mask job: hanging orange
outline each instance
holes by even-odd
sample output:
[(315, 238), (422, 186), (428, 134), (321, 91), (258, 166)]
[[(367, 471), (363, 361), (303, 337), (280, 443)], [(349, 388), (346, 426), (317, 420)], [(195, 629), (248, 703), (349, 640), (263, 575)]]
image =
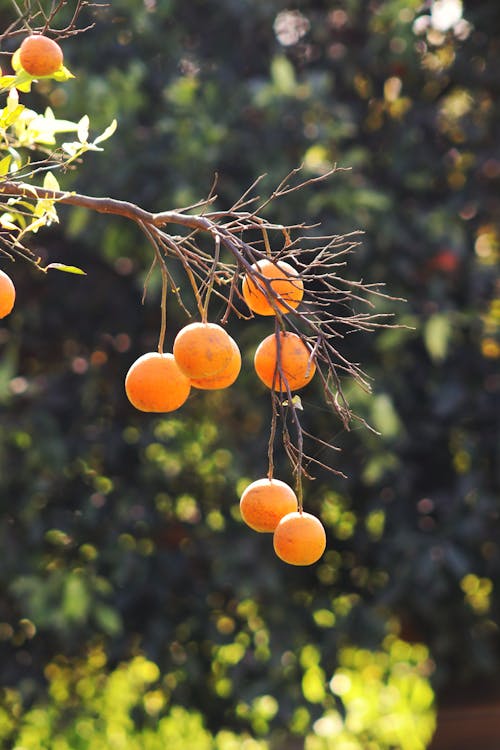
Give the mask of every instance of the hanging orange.
[(299, 566), (310, 565), (318, 561), (324, 553), (326, 546), (326, 533), (321, 521), (314, 515), (304, 512), (290, 512), (282, 518), (276, 527), (273, 538), (273, 546), (278, 557), (286, 563)]
[(295, 493), (291, 487), (283, 481), (276, 479), (262, 478), (251, 483), (243, 492), (240, 499), (240, 510), (242, 518), (249, 527), (258, 532), (273, 532), (281, 518), (292, 511), (297, 511), (298, 501)]
[(132, 364), (125, 378), (125, 389), (127, 397), (134, 407), (144, 412), (170, 412), (180, 407), (188, 398), (190, 391), (190, 381), (179, 369), (174, 358), (171, 353), (163, 354), (156, 352), (150, 352), (141, 356)]
[(191, 385), (197, 389), (210, 390), (214, 390), (227, 388), (235, 382), (241, 370), (241, 355), (237, 343), (230, 337), (232, 348), (232, 356), (227, 366), (217, 374), (203, 378), (191, 379)]
[(41, 77), (51, 75), (60, 69), (63, 63), (63, 53), (60, 46), (53, 40), (40, 34), (35, 34), (25, 38), (22, 43), (19, 49), (19, 61), (23, 69), (32, 76)]
[[(311, 353), (308, 347), (297, 334), (290, 332), (280, 332), (278, 340), (277, 334), (272, 334), (264, 339), (259, 345), (254, 355), (254, 366), (258, 376), (266, 386), (280, 392), (287, 391), (287, 385), (291, 391), (296, 391), (309, 383), (315, 374), (316, 367), (311, 358)], [(278, 355), (280, 360), (281, 374), (278, 368)]]
[[(262, 274), (270, 283), (270, 287), (279, 298), (272, 301), (281, 313), (285, 313), (289, 311), (285, 305), (278, 300), (280, 299), (294, 309), (298, 306), (303, 297), (304, 287), (296, 269), (284, 261), (274, 263), (267, 259), (261, 259), (251, 267)], [(269, 292), (264, 282), (257, 279), (255, 281), (246, 274), (243, 279), (242, 286), (242, 294), (248, 306), (253, 312), (265, 316), (276, 315), (276, 310), (269, 298)]]
[(183, 373), (189, 378), (195, 380), (214, 376), (222, 371), (229, 365), (234, 353), (230, 336), (219, 324), (196, 322), (186, 326), (180, 330), (174, 341), (173, 352), (176, 362)]
[(0, 270), (0, 318), (4, 318), (12, 311), (15, 301), (16, 294), (14, 285), (11, 279), (4, 271)]

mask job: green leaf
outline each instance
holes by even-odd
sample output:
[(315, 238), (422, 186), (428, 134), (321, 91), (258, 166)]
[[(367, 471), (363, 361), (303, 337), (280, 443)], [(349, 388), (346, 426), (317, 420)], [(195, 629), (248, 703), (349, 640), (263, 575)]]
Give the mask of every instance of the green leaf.
[(80, 120), (78, 124), (77, 136), (79, 141), (83, 144), (87, 143), (89, 134), (89, 129), (90, 123), (88, 115), (84, 115)]
[(111, 123), (100, 136), (96, 137), (94, 141), (94, 145), (95, 145), (111, 137), (116, 130), (117, 126), (117, 121), (115, 118)]
[(43, 183), (43, 187), (48, 190), (59, 191), (60, 189), (59, 183), (53, 173), (49, 171), (45, 175)]
[[(296, 394), (292, 397), (291, 404), (294, 408), (301, 410), (303, 410), (303, 407), (302, 402), (300, 396)], [(283, 407), (284, 406), (289, 406), (290, 404), (288, 400), (289, 399), (287, 399), (282, 402)]]
[(296, 88), (296, 83), (295, 72), (292, 64), (284, 55), (278, 55), (272, 60), (271, 67), (271, 75), (276, 88), (281, 94), (288, 95), (292, 95)]
[(62, 608), (65, 616), (68, 620), (76, 622), (83, 622), (87, 615), (90, 605), (90, 596), (85, 582), (82, 577), (76, 574), (70, 574), (65, 580), (62, 602)]
[(0, 162), (0, 176), (5, 176), (9, 171), (10, 165), (12, 160), (12, 156), (9, 154), (3, 158)]
[(107, 605), (100, 604), (95, 607), (93, 612), (96, 621), (101, 628), (108, 634), (112, 636), (116, 635), (122, 631), (122, 621), (118, 612), (114, 609)]
[(19, 227), (14, 223), (14, 216), (10, 213), (4, 213), (0, 215), (0, 226), (1, 228), (13, 231), (18, 231)]
[(423, 336), (425, 345), (430, 356), (434, 361), (439, 362), (443, 361), (446, 357), (448, 351), (452, 330), (452, 324), (447, 315), (443, 313), (437, 313), (429, 318), (425, 325)]
[(68, 273), (79, 275), (86, 275), (86, 272), (79, 268), (75, 266), (71, 266), (55, 262), (50, 264), (43, 268), (44, 271), (51, 270), (56, 270)]
[(63, 66), (50, 77), (59, 82), (64, 82), (71, 79), (75, 77), (67, 67)]
[(401, 429), (401, 423), (397, 412), (389, 395), (384, 393), (380, 393), (373, 397), (372, 404), (372, 419), (377, 430), (386, 438), (392, 438), (397, 436)]

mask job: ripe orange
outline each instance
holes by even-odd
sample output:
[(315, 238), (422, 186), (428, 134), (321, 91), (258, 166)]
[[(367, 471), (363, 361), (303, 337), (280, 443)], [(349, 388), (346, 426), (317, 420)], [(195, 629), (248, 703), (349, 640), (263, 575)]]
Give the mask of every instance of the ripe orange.
[(0, 318), (6, 317), (13, 309), (16, 294), (14, 284), (8, 275), (4, 272), (0, 270)]
[(320, 559), (326, 547), (326, 533), (321, 521), (314, 515), (304, 512), (290, 512), (282, 518), (274, 531), (273, 544), (277, 556), (286, 563), (300, 566), (313, 564)]
[(183, 373), (190, 379), (200, 379), (214, 376), (220, 373), (229, 365), (234, 353), (231, 337), (219, 324), (196, 322), (186, 326), (180, 330), (174, 341), (173, 352), (176, 362)]
[[(291, 307), (295, 309), (302, 299), (304, 291), (303, 283), (295, 269), (289, 264), (280, 260), (276, 264), (264, 258), (251, 266), (269, 279), (272, 290), (285, 302)], [(253, 312), (266, 316), (275, 315), (276, 311), (269, 299), (269, 293), (264, 283), (258, 280), (254, 281), (245, 274), (242, 284), (242, 294), (248, 306)], [(284, 313), (288, 312), (287, 308), (277, 300), (272, 300), (280, 312)]]
[(264, 339), (259, 345), (254, 355), (254, 366), (258, 376), (266, 386), (277, 391), (286, 391), (287, 383), (291, 392), (306, 386), (313, 378), (316, 368), (315, 364), (310, 358), (311, 351), (297, 334), (290, 332), (279, 332), (279, 353), (282, 377), (277, 369), (278, 353), (278, 339), (276, 334), (272, 334)]
[(234, 340), (230, 337), (232, 348), (232, 357), (227, 366), (217, 374), (203, 378), (191, 379), (191, 385), (198, 389), (213, 390), (226, 388), (233, 384), (238, 377), (241, 367), (241, 355), (238, 346)]
[(190, 380), (179, 370), (172, 353), (162, 354), (155, 352), (150, 352), (141, 356), (132, 364), (125, 378), (125, 389), (127, 397), (134, 407), (144, 412), (170, 412), (180, 407), (188, 398), (190, 391)]
[(246, 487), (240, 498), (240, 511), (243, 519), (248, 526), (257, 532), (273, 532), (281, 518), (287, 514), (297, 510), (298, 504), (297, 498), (292, 488), (283, 481), (275, 479), (264, 478), (255, 481)]
[(25, 38), (22, 43), (19, 49), (19, 61), (23, 69), (32, 76), (42, 77), (51, 75), (61, 68), (63, 61), (63, 53), (60, 46), (54, 40), (39, 34), (35, 34)]

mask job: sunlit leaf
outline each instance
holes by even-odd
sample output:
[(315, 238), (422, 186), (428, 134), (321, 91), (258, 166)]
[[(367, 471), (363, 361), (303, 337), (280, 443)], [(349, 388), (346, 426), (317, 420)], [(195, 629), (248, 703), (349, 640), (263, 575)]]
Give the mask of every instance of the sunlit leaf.
[(117, 126), (117, 121), (115, 118), (108, 127), (104, 130), (102, 134), (94, 139), (94, 143), (95, 145), (107, 139), (113, 135), (116, 130)]
[(9, 154), (0, 160), (0, 176), (5, 176), (9, 171), (10, 165), (12, 160), (12, 156)]
[[(303, 410), (303, 407), (302, 402), (300, 396), (297, 394), (292, 397), (291, 404), (294, 408), (301, 410)], [(289, 400), (284, 400), (282, 403), (283, 406), (289, 406), (290, 404)]]
[(65, 616), (68, 620), (80, 622), (85, 619), (90, 605), (90, 596), (87, 587), (83, 578), (76, 574), (70, 574), (66, 579), (64, 587), (62, 602), (62, 608)]
[(401, 429), (401, 423), (398, 414), (390, 397), (388, 394), (382, 393), (374, 396), (372, 402), (372, 419), (375, 427), (384, 437), (389, 438), (397, 436)]
[(19, 47), (14, 53), (12, 56), (11, 60), (11, 64), (12, 68), (16, 73), (22, 70), (22, 67), (20, 61), (20, 52)]
[(43, 183), (43, 187), (48, 190), (59, 191), (60, 189), (59, 183), (53, 173), (49, 171), (45, 175)]
[(47, 271), (48, 270), (56, 270), (68, 273), (80, 275), (86, 275), (85, 271), (75, 266), (66, 265), (61, 263), (54, 262), (46, 266), (43, 270)]
[(292, 64), (284, 55), (278, 55), (272, 60), (271, 67), (271, 73), (273, 81), (280, 94), (289, 95), (294, 93), (296, 86), (295, 72)]
[(94, 617), (101, 628), (110, 635), (115, 635), (121, 632), (122, 628), (122, 621), (118, 611), (106, 605), (100, 604), (94, 608)]
[(425, 345), (430, 356), (434, 361), (439, 362), (445, 359), (448, 351), (452, 328), (450, 320), (446, 314), (440, 313), (436, 313), (430, 317), (426, 323), (424, 330), (424, 339)]
[(3, 229), (14, 230), (19, 230), (19, 227), (13, 223), (14, 218), (12, 214), (8, 213), (3, 213), (5, 214), (0, 215), (0, 225)]
[(78, 124), (77, 132), (77, 136), (81, 144), (87, 143), (88, 139), (89, 131), (89, 127), (90, 123), (88, 115), (84, 115), (80, 120)]
[(75, 77), (67, 67), (63, 66), (50, 77), (59, 82), (64, 82), (71, 79)]

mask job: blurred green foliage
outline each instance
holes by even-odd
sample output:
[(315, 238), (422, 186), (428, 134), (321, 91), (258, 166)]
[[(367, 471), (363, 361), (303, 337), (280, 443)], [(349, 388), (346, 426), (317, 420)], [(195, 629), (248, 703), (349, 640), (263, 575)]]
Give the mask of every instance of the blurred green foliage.
[[(94, 645), (84, 658), (70, 660), (60, 656), (46, 666), (47, 696), (24, 711), (19, 692), (11, 688), (5, 690), (0, 710), (0, 740), (16, 750), (90, 750), (105, 747), (127, 750), (155, 750), (194, 747), (204, 750), (269, 750), (268, 741), (222, 728), (213, 735), (206, 729), (199, 713), (168, 702), (177, 678), (175, 673), (161, 675), (157, 664), (139, 654), (109, 670), (103, 647)], [(352, 648), (341, 649), (338, 669), (331, 678), (327, 697), (318, 649), (311, 645), (305, 646), (300, 653), (303, 692), (308, 702), (324, 704), (326, 710), (305, 740), (306, 750), (327, 750), (331, 747), (358, 749), (373, 747), (385, 750), (395, 746), (411, 750), (424, 748), (434, 730), (433, 693), (425, 677), (428, 654), (426, 647), (413, 647), (393, 638), (383, 651), (373, 653)], [(240, 701), (237, 706), (238, 715), (245, 718), (256, 735), (268, 734), (270, 722), (278, 711), (279, 703), (272, 695), (255, 695), (251, 703)], [(301, 735), (308, 725), (308, 711), (304, 706), (296, 709), (291, 721), (291, 732)], [(223, 646), (218, 651), (215, 662), (238, 662), (246, 650)], [(335, 708), (332, 694), (342, 698), (345, 710), (344, 718)]]
[[(404, 327), (342, 340), (342, 353), (363, 366), (373, 379), (373, 395), (344, 382), (353, 409), (381, 432), (379, 437), (356, 424), (345, 434), (313, 385), (302, 396), (305, 428), (342, 448), (341, 453), (316, 453), (347, 475), (345, 480), (323, 471), (306, 486), (305, 509), (322, 514), (328, 534), (328, 550), (318, 566), (292, 570), (275, 559), (268, 536), (252, 534), (238, 519), (238, 493), (244, 483), (265, 474), (269, 403), (251, 371), (254, 346), (270, 329), (266, 322), (229, 323), (243, 351), (243, 373), (228, 393), (194, 393), (182, 411), (167, 418), (134, 413), (123, 393), (124, 372), (138, 355), (157, 346), (160, 296), (153, 283), (141, 307), (142, 284), (150, 263), (150, 250), (137, 230), (121, 220), (61, 209), (61, 226), (39, 234), (34, 244), (40, 256), (86, 269), (87, 277), (37, 274), (20, 264), (8, 269), (18, 288), (16, 310), (0, 328), (0, 483), (2, 566), (0, 574), (0, 648), (3, 710), (18, 718), (1, 731), (48, 733), (52, 747), (92, 747), (77, 728), (79, 720), (101, 732), (114, 717), (95, 712), (85, 694), (64, 732), (57, 728), (67, 704), (51, 694), (57, 683), (78, 690), (68, 671), (78, 658), (83, 681), (93, 669), (86, 645), (98, 639), (107, 655), (95, 680), (99, 695), (133, 674), (137, 664), (156, 665), (169, 693), (154, 719), (147, 711), (148, 680), (127, 689), (121, 713), (129, 747), (157, 747), (148, 727), (161, 724), (175, 748), (177, 726), (186, 723), (186, 746), (242, 747), (289, 747), (294, 738), (307, 737), (307, 748), (385, 748), (400, 744), (390, 732), (402, 730), (410, 748), (424, 747), (433, 727), (428, 679), (439, 696), (494, 686), (500, 662), (499, 621), (498, 362), (500, 357), (498, 283), (500, 145), (498, 84), (500, 11), (496, 0), (464, 4), (463, 19), (442, 30), (421, 2), (341, 0), (334, 4), (305, 0), (295, 12), (277, 0), (205, 0), (157, 2), (119, 0), (93, 8), (95, 28), (63, 45), (75, 82), (40, 84), (33, 96), (51, 104), (57, 116), (76, 119), (88, 110), (98, 134), (116, 117), (120, 125), (102, 155), (90, 155), (80, 169), (59, 178), (70, 189), (131, 200), (154, 211), (184, 205), (205, 196), (218, 172), (218, 204), (228, 206), (264, 171), (269, 190), (300, 162), (312, 177), (333, 163), (352, 169), (272, 207), (278, 222), (320, 221), (328, 233), (365, 232), (345, 271), (351, 278), (386, 282), (389, 293), (408, 300), (385, 306)], [(368, 689), (356, 715), (349, 690), (331, 691), (332, 675), (348, 676), (352, 690)], [(169, 305), (167, 345), (187, 318), (174, 302)], [(290, 480), (289, 467), (278, 453), (277, 476)], [(403, 657), (381, 647), (390, 638), (401, 644)], [(8, 25), (12, 6), (0, 5), (0, 22)], [(423, 720), (407, 730), (410, 712)]]

